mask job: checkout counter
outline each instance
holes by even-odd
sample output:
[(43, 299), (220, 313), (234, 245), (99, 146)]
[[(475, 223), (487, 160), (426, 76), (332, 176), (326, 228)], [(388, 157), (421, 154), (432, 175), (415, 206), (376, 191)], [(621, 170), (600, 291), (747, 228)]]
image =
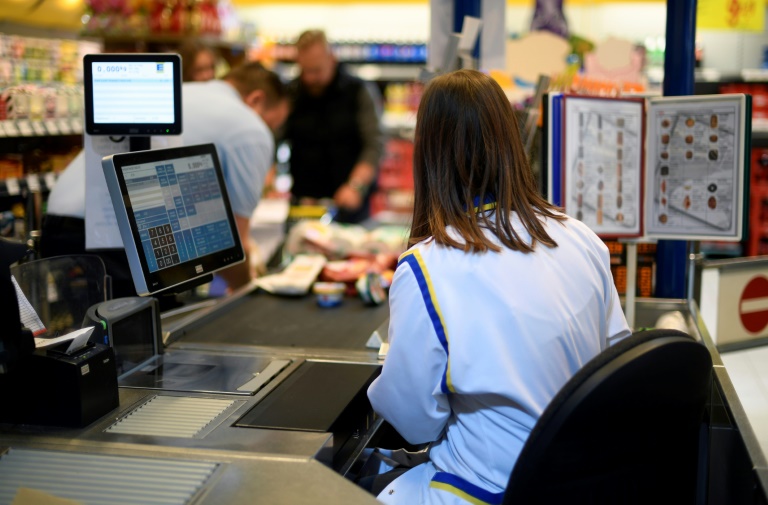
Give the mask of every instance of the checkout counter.
[[(375, 444), (381, 422), (370, 409), (365, 391), (381, 367), (377, 349), (367, 344), (387, 339), (388, 305), (367, 306), (358, 298), (346, 298), (339, 308), (320, 308), (313, 297), (275, 296), (248, 286), (230, 296), (202, 303), (196, 310), (163, 316), (156, 355), (149, 363), (119, 375), (118, 406), (82, 429), (32, 425), (0, 425), (0, 503), (11, 503), (20, 483), (63, 496), (74, 489), (86, 503), (174, 503), (365, 504), (378, 502), (350, 480), (364, 448)], [(703, 343), (713, 356), (712, 396), (707, 411), (707, 429), (702, 441), (702, 482), (709, 504), (767, 503), (768, 465), (696, 301), (639, 298), (635, 302), (635, 327), (653, 327), (662, 315), (678, 311), (685, 322), (685, 330)]]
[(155, 362), (119, 377), (119, 407), (84, 428), (67, 428), (0, 424), (0, 503), (10, 503), (19, 481), (44, 490), (66, 489), (72, 485), (89, 488), (84, 496), (96, 502), (114, 503), (116, 492), (127, 503), (272, 503), (376, 503), (375, 499), (345, 477), (378, 425), (367, 401), (366, 388), (381, 369), (376, 350), (365, 347), (372, 334), (386, 331), (388, 306), (368, 307), (358, 299), (347, 299), (338, 309), (320, 309), (312, 297), (294, 298), (278, 297), (246, 288), (181, 320), (163, 322), (164, 336), (168, 344)]
[[(122, 377), (119, 392), (119, 407), (83, 429), (30, 426), (1, 426), (0, 440), (0, 503), (11, 503), (8, 473), (28, 469), (31, 482), (87, 485), (92, 502), (114, 502), (116, 492), (129, 503), (237, 503), (246, 502), (278, 504), (378, 503), (347, 478), (358, 455), (374, 436), (378, 424), (364, 398), (356, 397), (380, 365), (376, 350), (365, 347), (372, 334), (386, 339), (387, 306), (367, 307), (359, 299), (346, 299), (340, 308), (329, 310), (319, 308), (311, 297), (286, 298), (246, 289), (186, 317), (164, 320), (165, 358), (188, 364), (204, 355), (208, 366), (226, 364), (229, 360), (260, 365), (277, 362), (281, 368), (254, 394), (229, 391), (205, 391), (195, 379), (171, 389), (156, 389), (157, 384), (131, 384)], [(652, 326), (661, 315), (679, 310), (690, 332), (712, 352), (714, 369), (705, 455), (708, 504), (766, 503), (768, 465), (695, 302), (681, 300), (637, 299), (636, 306), (637, 326)], [(327, 373), (330, 367), (353, 367), (352, 381)], [(338, 417), (322, 415), (324, 405)], [(224, 366), (236, 375), (244, 369)], [(178, 381), (184, 378), (182, 367), (175, 376)], [(226, 384), (217, 374), (213, 384)]]

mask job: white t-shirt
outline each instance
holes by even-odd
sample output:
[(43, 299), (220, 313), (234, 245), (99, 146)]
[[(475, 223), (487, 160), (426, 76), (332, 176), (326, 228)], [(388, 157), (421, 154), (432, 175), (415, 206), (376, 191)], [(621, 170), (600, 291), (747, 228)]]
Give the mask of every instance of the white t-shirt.
[[(266, 175), (272, 163), (274, 151), (274, 138), (268, 127), (258, 115), (246, 105), (233, 87), (224, 81), (210, 81), (202, 83), (184, 83), (182, 93), (183, 145), (215, 143), (221, 164), (233, 212), (237, 215), (249, 218), (258, 204)], [(85, 155), (82, 151), (60, 175), (48, 198), (47, 212), (56, 215), (85, 218)]]

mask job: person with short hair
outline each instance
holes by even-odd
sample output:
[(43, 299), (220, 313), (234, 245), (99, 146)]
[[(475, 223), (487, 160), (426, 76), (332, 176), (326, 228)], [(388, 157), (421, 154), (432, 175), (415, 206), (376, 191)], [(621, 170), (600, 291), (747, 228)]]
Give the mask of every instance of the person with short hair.
[(294, 203), (314, 203), (323, 198), (332, 199), (338, 210), (336, 220), (342, 222), (360, 222), (369, 217), (369, 200), (374, 187), (383, 146), (382, 133), (374, 97), (364, 81), (347, 73), (337, 61), (324, 32), (320, 30), (306, 30), (296, 41), (297, 61), (301, 73), (289, 86), (292, 99), (292, 111), (286, 123), (282, 138), (290, 142), (291, 151), (290, 170), (294, 181), (291, 191)]
[[(214, 143), (221, 163), (230, 202), (246, 256), (246, 261), (218, 272), (231, 290), (246, 284), (264, 268), (257, 255), (257, 245), (249, 240), (249, 220), (261, 197), (265, 178), (273, 163), (275, 143), (273, 131), (280, 127), (289, 113), (289, 104), (285, 87), (278, 75), (256, 62), (248, 62), (234, 68), (220, 80), (185, 83), (182, 88), (183, 143), (187, 145)], [(60, 176), (48, 199), (48, 212), (44, 220), (41, 242), (42, 256), (84, 253), (85, 249), (85, 157), (82, 151)], [(114, 280), (115, 296), (128, 296), (135, 295), (125, 254), (122, 250), (100, 251)]]
[(500, 86), (490, 77), (474, 70), (463, 70), (435, 77), (426, 87), (417, 114), (414, 161), (414, 209), (408, 249), (399, 260), (390, 291), (389, 350), (381, 374), (367, 390), (373, 408), (411, 444), (429, 444), (427, 461), (406, 471), (398, 469), (389, 484), (384, 473), (378, 487), (371, 488), (382, 502), (396, 504), (438, 504), (499, 503), (520, 451), (541, 414), (563, 385), (585, 364), (609, 346), (631, 334), (610, 272), (610, 256), (606, 245), (586, 225), (563, 214), (539, 195), (524, 149), (512, 107)]
[(184, 143), (188, 145), (212, 142), (216, 145), (238, 229), (246, 254), (246, 262), (231, 267), (220, 272), (231, 290), (247, 283), (256, 272), (247, 273), (252, 261), (259, 270), (264, 268), (250, 252), (258, 247), (248, 239), (249, 220), (261, 197), (267, 175), (273, 163), (275, 146), (273, 132), (283, 124), (289, 112), (289, 102), (285, 87), (278, 75), (257, 62), (247, 62), (232, 69), (220, 80), (184, 84), (183, 92)]
[(197, 39), (186, 39), (183, 43), (179, 45), (177, 52), (181, 56), (182, 62), (182, 82), (202, 82), (214, 79), (216, 76), (216, 66), (218, 57), (214, 49)]

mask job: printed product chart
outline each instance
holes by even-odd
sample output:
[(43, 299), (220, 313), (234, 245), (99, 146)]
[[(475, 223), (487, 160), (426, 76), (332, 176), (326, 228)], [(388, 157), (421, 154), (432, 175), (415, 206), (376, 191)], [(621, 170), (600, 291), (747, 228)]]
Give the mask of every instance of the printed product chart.
[(727, 238), (740, 236), (739, 211), (742, 205), (743, 169), (743, 134), (741, 124), (743, 116), (741, 95), (735, 95), (735, 99), (722, 98), (715, 100), (692, 99), (675, 103), (666, 100), (662, 103), (652, 103), (649, 109), (649, 169), (647, 185), (647, 206), (649, 210), (647, 229), (649, 235), (677, 235)]
[(642, 99), (606, 99), (591, 97), (565, 96), (565, 138), (563, 200), (566, 214), (583, 222), (602, 237), (628, 237), (642, 235), (642, 211), (643, 147), (644, 120)]

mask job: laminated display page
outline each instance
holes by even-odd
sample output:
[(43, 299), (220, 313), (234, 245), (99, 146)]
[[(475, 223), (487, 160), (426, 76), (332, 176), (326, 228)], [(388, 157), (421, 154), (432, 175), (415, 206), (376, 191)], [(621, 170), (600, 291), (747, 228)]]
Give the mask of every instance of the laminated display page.
[(642, 232), (642, 198), (643, 160), (644, 104), (641, 99), (614, 99), (565, 96), (565, 149), (563, 165), (563, 203), (566, 214), (583, 222), (599, 235), (605, 237), (624, 237), (639, 236)]
[(652, 101), (649, 110), (648, 168), (646, 196), (647, 221), (646, 226), (647, 234), (652, 236), (708, 239), (739, 239), (743, 184), (743, 150), (744, 136), (741, 125), (743, 118), (741, 95), (721, 96), (716, 98), (664, 99)]

